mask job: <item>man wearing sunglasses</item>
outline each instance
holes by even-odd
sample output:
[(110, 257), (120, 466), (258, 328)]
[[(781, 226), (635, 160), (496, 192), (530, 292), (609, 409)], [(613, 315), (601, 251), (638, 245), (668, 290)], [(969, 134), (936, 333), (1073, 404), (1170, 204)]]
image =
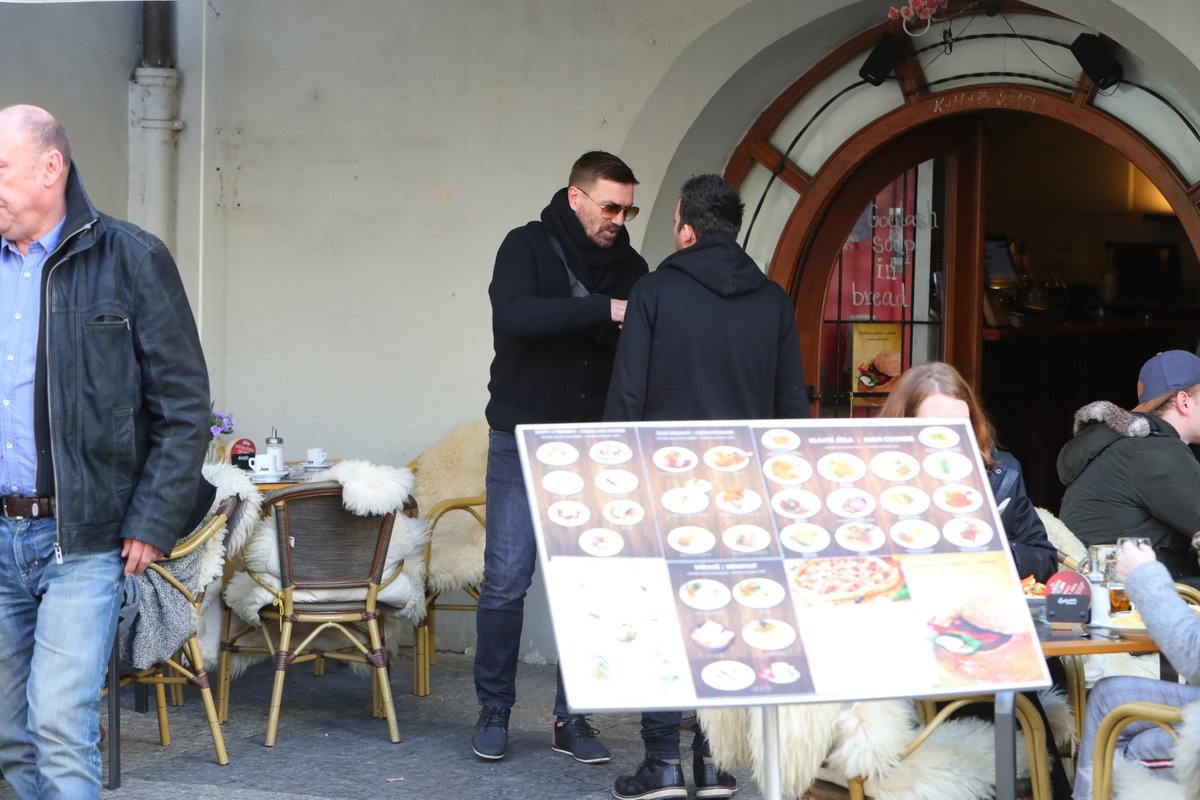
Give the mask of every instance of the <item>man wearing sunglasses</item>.
[[(765, 419), (809, 417), (808, 402), (792, 304), (784, 290), (767, 278), (736, 241), (745, 208), (737, 191), (717, 175), (697, 175), (684, 183), (675, 213), (675, 252), (636, 287), (630, 298), (605, 412), (605, 421)], [(617, 778), (612, 794), (620, 800), (662, 800), (687, 798), (680, 755), (681, 711), (659, 710), (643, 712), (640, 729), (646, 755), (633, 774)], [(697, 799), (730, 798), (738, 790), (735, 777), (717, 769), (700, 728), (695, 725), (692, 764)]]
[[(471, 743), (477, 757), (496, 761), (506, 756), (509, 715), (515, 700), (515, 679), (523, 619), (523, 602), (535, 568), (536, 544), (514, 433), (517, 424), (599, 421), (603, 413), (618, 335), (630, 289), (647, 271), (646, 261), (631, 247), (625, 223), (637, 216), (638, 208), (632, 204), (637, 181), (629, 167), (613, 154), (595, 151), (583, 155), (573, 165), (567, 186), (555, 194), (538, 219), (509, 232), (498, 251), (489, 292), (493, 313), (494, 358), (491, 367), (486, 416), (490, 426), (486, 482), (487, 502), (484, 580), (477, 606), (476, 690), (481, 710)], [(551, 738), (552, 749), (589, 764), (607, 763), (610, 757), (587, 720), (568, 711), (560, 674), (554, 709), (557, 718)]]

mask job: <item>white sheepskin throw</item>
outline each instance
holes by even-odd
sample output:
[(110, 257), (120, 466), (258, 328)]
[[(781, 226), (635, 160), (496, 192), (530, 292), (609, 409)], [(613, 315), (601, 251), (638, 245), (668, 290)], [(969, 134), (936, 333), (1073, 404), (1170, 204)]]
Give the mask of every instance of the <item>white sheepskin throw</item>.
[(1184, 800), (1189, 797), (1181, 784), (1163, 777), (1158, 777), (1155, 772), (1144, 767), (1139, 763), (1119, 757), (1114, 759), (1113, 770), (1113, 800)]
[[(418, 555), (426, 540), (424, 521), (410, 519), (402, 514), (403, 504), (411, 492), (413, 477), (409, 470), (357, 461), (345, 461), (328, 470), (320, 479), (340, 482), (343, 488), (343, 504), (348, 511), (361, 515), (396, 512), (396, 519), (385, 562), (384, 575), (386, 580), (403, 559), (402, 573), (380, 592), (378, 601), (397, 610), (399, 614), (411, 621), (419, 620), (424, 615), (424, 593), (413, 589), (423, 585), (424, 562)], [(237, 616), (253, 626), (259, 624), (258, 610), (273, 602), (280, 587), (280, 570), (274, 517), (272, 513), (260, 521), (241, 553), (246, 568), (257, 574), (265, 587), (243, 572), (236, 573), (224, 592), (225, 601)], [(352, 590), (331, 590), (295, 592), (295, 599), (300, 602), (354, 599), (362, 595)]]
[[(811, 786), (834, 740), (834, 720), (846, 706), (842, 704), (804, 704), (778, 706), (781, 762), (781, 788), (785, 796), (799, 797)], [(760, 786), (765, 785), (765, 775), (762, 757), (764, 751), (762, 708), (703, 709), (696, 713), (709, 742), (716, 762), (724, 768), (733, 771), (749, 769)]]
[[(413, 493), (422, 514), (427, 514), (437, 503), (450, 498), (473, 497), (484, 493), (488, 439), (488, 425), (484, 419), (459, 424), (415, 460), (416, 481)], [(454, 511), (442, 516), (431, 533), (431, 557), (427, 579), (429, 589), (439, 593), (476, 585), (482, 581), (485, 530), (466, 512)]]
[(1063, 522), (1052, 513), (1044, 508), (1036, 507), (1035, 510), (1046, 529), (1050, 541), (1057, 549), (1079, 562), (1086, 558), (1087, 550), (1083, 544)]
[[(866, 793), (876, 800), (981, 800), (993, 796), (995, 784), (995, 741), (992, 723), (970, 718), (953, 719), (941, 725), (927, 741), (905, 760), (898, 758), (920, 731), (912, 702), (896, 700), (835, 704), (780, 706), (781, 790), (788, 796), (802, 796), (817, 778), (846, 787), (849, 777), (864, 777)], [(697, 713), (719, 764), (730, 770), (750, 768), (760, 785), (764, 784), (761, 709), (703, 710)], [(1062, 695), (1050, 691), (1039, 693), (1056, 742), (1066, 745), (1074, 738), (1074, 725), (1070, 709)], [(1017, 758), (1018, 776), (1029, 775), (1023, 737), (1018, 733)]]
[(1176, 747), (1176, 776), (1187, 800), (1200, 800), (1200, 703), (1192, 703), (1184, 709), (1183, 722), (1179, 730), (1179, 740)]

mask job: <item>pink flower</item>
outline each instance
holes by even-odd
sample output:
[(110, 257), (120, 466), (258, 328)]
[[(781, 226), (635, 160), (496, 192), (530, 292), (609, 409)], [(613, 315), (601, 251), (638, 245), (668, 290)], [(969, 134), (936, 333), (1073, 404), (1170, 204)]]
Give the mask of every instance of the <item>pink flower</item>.
[(912, 18), (914, 14), (914, 10), (910, 7), (905, 7), (900, 9), (900, 15), (904, 20), (908, 20)]
[(931, 16), (933, 12), (930, 8), (921, 8), (916, 11), (917, 16), (922, 20), (928, 20)]
[(900, 18), (900, 13), (898, 9), (894, 7), (891, 7), (888, 12), (888, 18), (891, 20), (896, 20)]
[(915, 10), (919, 11), (925, 8), (927, 3), (926, 0), (909, 0), (909, 5)]

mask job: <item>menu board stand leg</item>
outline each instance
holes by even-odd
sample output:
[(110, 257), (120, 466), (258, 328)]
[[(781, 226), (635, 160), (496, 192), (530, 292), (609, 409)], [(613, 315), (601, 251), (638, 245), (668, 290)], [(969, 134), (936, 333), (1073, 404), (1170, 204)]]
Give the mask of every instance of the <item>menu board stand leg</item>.
[(1016, 739), (1014, 710), (1016, 694), (1012, 691), (996, 692), (994, 721), (995, 735), (996, 779), (996, 800), (1016, 800)]
[(763, 788), (763, 794), (764, 800), (781, 800), (780, 771), (780, 748), (778, 706), (771, 705), (762, 707), (763, 715), (763, 738), (765, 749), (764, 769), (766, 784)]

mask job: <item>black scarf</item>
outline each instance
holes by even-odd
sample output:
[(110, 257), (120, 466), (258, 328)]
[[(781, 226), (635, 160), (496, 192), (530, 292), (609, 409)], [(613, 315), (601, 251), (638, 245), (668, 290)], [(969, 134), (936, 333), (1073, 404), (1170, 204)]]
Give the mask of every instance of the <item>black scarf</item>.
[(563, 188), (556, 193), (541, 214), (541, 221), (561, 244), (572, 271), (588, 290), (594, 293), (606, 294), (614, 280), (620, 276), (620, 270), (610, 269), (639, 257), (630, 245), (628, 232), (622, 226), (612, 246), (602, 247), (591, 240), (586, 234), (581, 223), (567, 201), (567, 189)]

